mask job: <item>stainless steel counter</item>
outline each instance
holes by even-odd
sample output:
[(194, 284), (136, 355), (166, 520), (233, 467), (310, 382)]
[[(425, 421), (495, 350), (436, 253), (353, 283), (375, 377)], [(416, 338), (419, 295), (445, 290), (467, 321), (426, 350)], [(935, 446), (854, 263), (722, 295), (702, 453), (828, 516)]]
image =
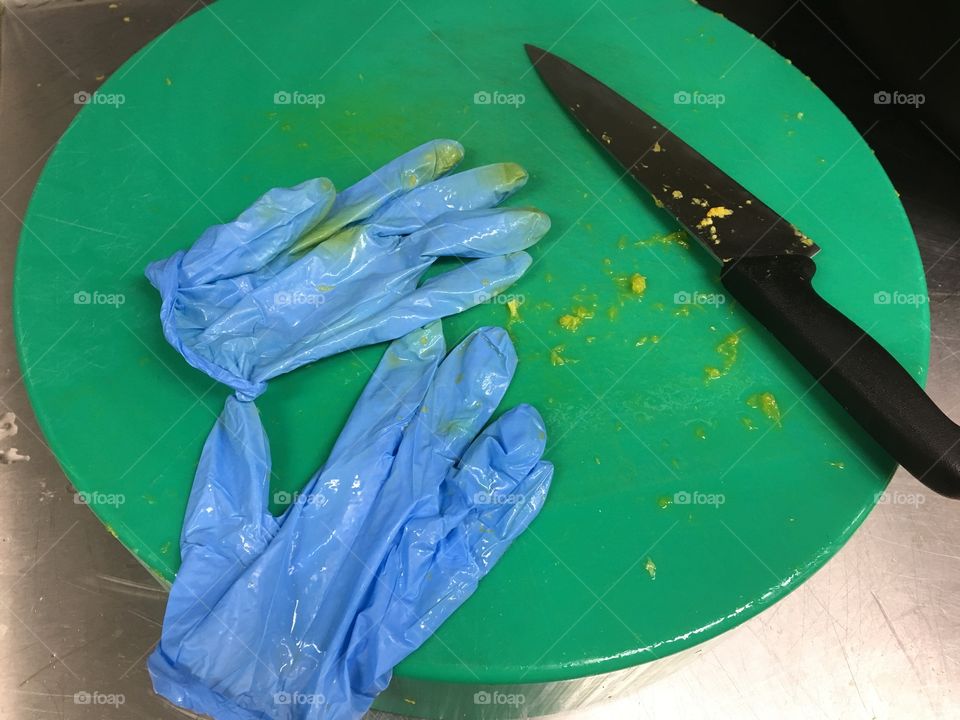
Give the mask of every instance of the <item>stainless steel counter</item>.
[[(138, 47), (202, 3), (127, 0), (112, 9), (107, 2), (17, 1), (7, 3), (0, 42), (0, 285), (0, 415), (14, 413), (0, 418), (0, 462), (13, 459), (11, 446), (30, 459), (0, 465), (0, 718), (170, 718), (183, 716), (152, 694), (143, 661), (158, 638), (166, 594), (76, 498), (35, 423), (15, 353), (9, 306), (12, 269), (21, 218), (45, 158), (75, 112), (73, 92), (92, 89)], [(609, 706), (569, 715), (578, 718), (743, 718), (946, 718), (960, 715), (960, 505), (932, 495), (900, 471), (886, 497), (847, 546), (816, 575), (785, 600), (704, 649), (680, 671)], [(953, 418), (960, 414), (960, 219), (948, 193), (928, 193), (922, 180), (902, 184), (905, 204), (915, 225), (930, 284), (933, 331), (929, 391)], [(960, 158), (916, 121), (885, 121), (869, 138), (882, 158), (906, 173), (912, 163), (958, 188)], [(130, 23), (116, 23), (116, 12), (131, 18)]]

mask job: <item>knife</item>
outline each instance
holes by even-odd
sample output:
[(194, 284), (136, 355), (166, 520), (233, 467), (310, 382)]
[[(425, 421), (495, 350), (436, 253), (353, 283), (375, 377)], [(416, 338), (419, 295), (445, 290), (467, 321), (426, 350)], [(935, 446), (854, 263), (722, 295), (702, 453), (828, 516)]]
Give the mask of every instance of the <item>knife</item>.
[(559, 102), (608, 153), (721, 264), (720, 279), (727, 291), (782, 343), (803, 366), (890, 455), (927, 487), (950, 498), (960, 497), (960, 428), (937, 407), (910, 374), (869, 334), (818, 295), (811, 282), (817, 268), (813, 259), (820, 248), (782, 217), (652, 117), (595, 78), (557, 56), (530, 44), (524, 47), (539, 76)]

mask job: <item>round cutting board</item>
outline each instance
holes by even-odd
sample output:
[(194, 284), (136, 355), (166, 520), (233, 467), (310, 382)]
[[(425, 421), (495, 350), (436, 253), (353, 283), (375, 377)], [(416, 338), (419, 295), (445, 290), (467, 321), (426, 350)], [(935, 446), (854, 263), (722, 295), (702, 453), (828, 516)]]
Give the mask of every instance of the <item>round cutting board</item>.
[[(341, 3), (291, 2), (269, 7), (252, 0), (225, 0), (197, 13), (148, 45), (110, 78), (77, 117), (48, 162), (26, 217), (16, 269), (15, 320), (25, 380), (47, 439), (71, 480), (106, 526), (157, 575), (169, 581), (177, 571), (180, 522), (200, 450), (227, 392), (185, 363), (160, 336), (158, 296), (143, 277), (145, 264), (189, 245), (208, 225), (232, 219), (266, 189), (323, 175), (342, 188), (413, 146), (438, 136), (459, 139), (467, 149), (464, 167), (511, 159), (529, 169), (530, 181), (511, 202), (548, 211), (554, 228), (534, 249), (531, 271), (507, 293), (521, 304), (517, 319), (497, 300), (444, 322), (450, 346), (480, 324), (507, 324), (519, 351), (520, 367), (503, 407), (529, 401), (544, 414), (556, 477), (547, 506), (460, 611), (396, 670), (398, 679), (471, 684), (540, 683), (583, 677), (653, 661), (712, 637), (771, 605), (808, 577), (846, 541), (882, 492), (895, 465), (749, 316), (723, 295), (713, 260), (675, 233), (675, 224), (604, 159), (551, 98), (525, 59), (524, 41), (549, 48), (621, 91), (719, 164), (822, 246), (815, 285), (821, 294), (873, 334), (921, 381), (927, 364), (928, 324), (923, 274), (911, 230), (894, 190), (863, 139), (807, 77), (752, 36), (687, 0), (521, 3), (510, 1), (428, 3), (382, 0)], [(272, 443), (274, 511), (320, 464), (381, 354), (379, 346), (325, 360), (275, 380), (258, 404)], [(647, 278), (642, 296), (628, 287), (636, 273)], [(560, 326), (561, 315), (580, 318), (576, 331)]]

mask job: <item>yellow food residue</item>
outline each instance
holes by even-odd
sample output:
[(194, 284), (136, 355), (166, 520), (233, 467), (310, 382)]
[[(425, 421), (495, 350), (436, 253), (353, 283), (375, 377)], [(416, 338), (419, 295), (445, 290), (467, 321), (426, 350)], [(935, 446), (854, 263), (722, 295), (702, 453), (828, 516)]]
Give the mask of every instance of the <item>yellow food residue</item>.
[(652, 559), (653, 558), (648, 557), (645, 564), (645, 568), (651, 579), (656, 579), (656, 565)]
[(647, 239), (639, 240), (633, 244), (638, 247), (648, 247), (656, 244), (661, 245), (677, 245), (685, 249), (689, 248), (688, 237), (684, 231), (679, 230), (664, 234), (658, 233)]
[(671, 505), (673, 501), (671, 497), (667, 496), (662, 496), (658, 498), (657, 503), (661, 509), (666, 509), (670, 505)]
[(630, 289), (633, 294), (638, 295), (642, 295), (645, 293), (647, 286), (646, 277), (638, 273), (634, 273), (630, 278)]
[(702, 427), (697, 427), (694, 431), (694, 436), (701, 440), (705, 440), (707, 436), (706, 430)]
[[(713, 225), (714, 218), (718, 219), (727, 217), (733, 214), (733, 211), (723, 206), (717, 206), (708, 209), (703, 219), (698, 222), (696, 228), (703, 229)], [(716, 235), (715, 230), (711, 230), (711, 235), (714, 240)], [(707, 205), (706, 201), (702, 201), (704, 206)]]
[(751, 418), (745, 416), (741, 418), (741, 422), (748, 431), (756, 431), (757, 427)]
[(705, 216), (712, 218), (722, 218), (727, 217), (733, 214), (733, 211), (729, 209), (722, 206), (719, 206), (710, 208), (707, 212)]
[(517, 298), (511, 298), (506, 303), (509, 316), (508, 321), (508, 325), (517, 322), (522, 322), (522, 319), (520, 315), (519, 310), (522, 301)]
[(715, 349), (722, 359), (722, 363), (721, 367), (709, 366), (705, 368), (705, 375), (708, 382), (719, 378), (729, 373), (737, 359), (740, 336), (745, 331), (741, 329), (735, 332), (731, 333), (718, 344)]
[(662, 147), (658, 141), (655, 141), (654, 146), (653, 144), (652, 150), (654, 153), (658, 153), (663, 151)]
[(746, 399), (746, 405), (758, 409), (778, 427), (782, 427), (782, 418), (780, 409), (777, 401), (774, 395), (769, 392), (765, 392), (752, 395)]
[(571, 332), (576, 332), (581, 327), (584, 320), (592, 319), (594, 316), (594, 312), (582, 306), (576, 306), (571, 313), (563, 315), (558, 319), (558, 323), (562, 328)]
[(683, 193), (679, 190), (673, 190), (671, 194), (673, 198), (678, 199), (682, 199), (683, 197)]
[(716, 351), (724, 358), (724, 369), (729, 370), (736, 362), (740, 337), (744, 331), (742, 329), (730, 334), (716, 347)]
[(563, 365), (575, 363), (576, 361), (562, 356), (565, 351), (565, 346), (561, 344), (551, 349), (550, 354), (550, 361), (553, 366), (563, 366)]

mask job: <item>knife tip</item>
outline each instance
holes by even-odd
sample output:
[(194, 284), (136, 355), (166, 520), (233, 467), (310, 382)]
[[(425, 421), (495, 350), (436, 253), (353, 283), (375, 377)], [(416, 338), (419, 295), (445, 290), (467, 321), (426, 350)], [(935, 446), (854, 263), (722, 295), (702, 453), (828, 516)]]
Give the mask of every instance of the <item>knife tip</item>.
[(535, 63), (546, 54), (546, 51), (534, 45), (525, 42), (524, 48), (531, 61)]

